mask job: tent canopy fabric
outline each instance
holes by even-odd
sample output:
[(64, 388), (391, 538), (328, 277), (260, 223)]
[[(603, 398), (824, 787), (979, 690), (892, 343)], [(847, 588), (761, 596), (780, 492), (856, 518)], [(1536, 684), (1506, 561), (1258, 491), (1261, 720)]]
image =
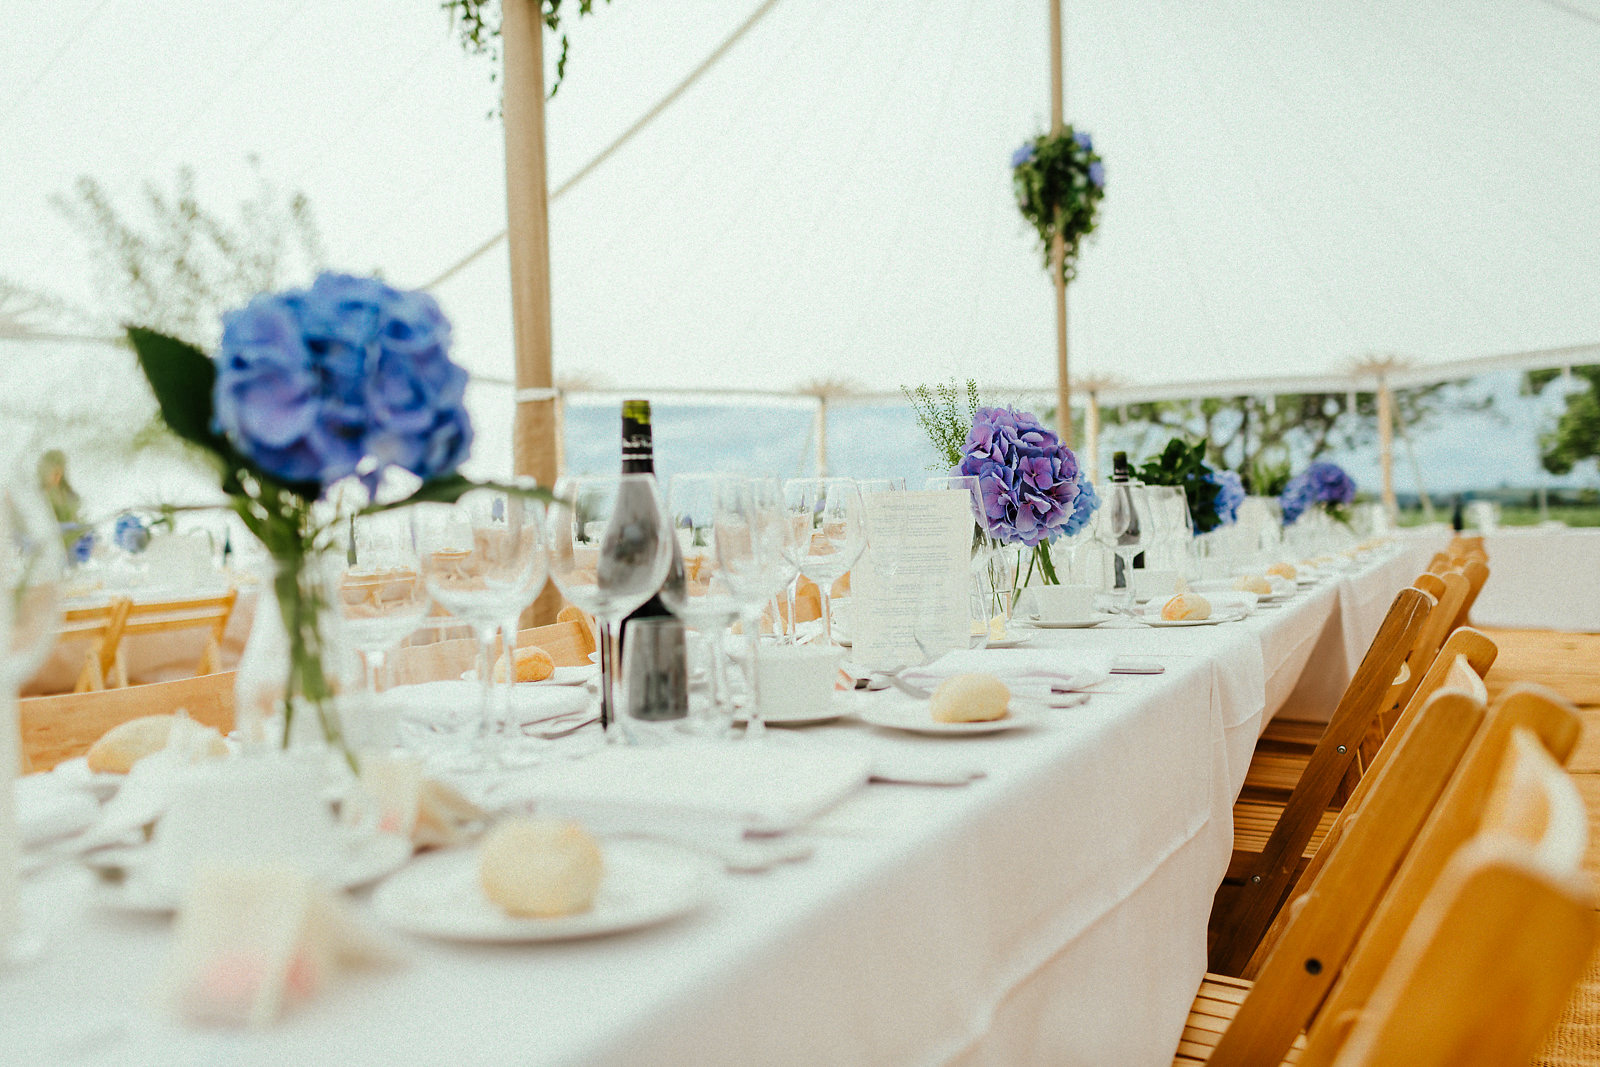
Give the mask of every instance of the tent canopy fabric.
[[(1100, 228), (1084, 250), (1070, 295), (1072, 371), (1132, 387), (1283, 376), (1341, 376), (1372, 357), (1400, 356), (1414, 366), (1600, 343), (1600, 188), (1600, 0), (1292, 4), (1247, 0), (1192, 4), (1066, 0), (1067, 119), (1093, 133), (1109, 175)], [(1051, 290), (1038, 253), (1010, 198), (1009, 153), (1049, 121), (1046, 4), (964, 0), (865, 5), (844, 0), (780, 0), (700, 81), (550, 208), (556, 377), (621, 387), (783, 390), (832, 379), (875, 391), (957, 375), (1011, 388), (1047, 389), (1055, 377)], [(240, 5), (181, 0), (70, 0), (0, 9), (0, 275), (93, 305), (95, 281), (48, 198), (88, 173), (129, 203), (142, 183), (193, 165), (208, 204), (248, 196), (252, 153), (275, 181), (311, 197), (334, 265), (415, 286), (435, 277), (505, 227), (503, 149), (487, 61), (464, 56), (433, 0), (266, 0)], [(551, 186), (580, 169), (750, 16), (758, 0), (618, 0), (573, 23), (569, 76), (547, 111)], [(512, 333), (503, 245), (437, 287), (468, 366), (479, 375), (508, 376)]]

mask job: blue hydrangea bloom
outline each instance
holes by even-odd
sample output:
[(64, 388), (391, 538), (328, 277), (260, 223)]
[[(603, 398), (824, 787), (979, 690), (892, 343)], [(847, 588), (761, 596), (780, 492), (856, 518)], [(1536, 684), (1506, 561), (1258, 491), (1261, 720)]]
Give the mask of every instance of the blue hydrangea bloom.
[(1313, 464), (1289, 481), (1280, 498), (1284, 524), (1292, 523), (1309, 508), (1317, 504), (1343, 505), (1353, 501), (1356, 490), (1355, 484), (1348, 474), (1336, 464), (1324, 460)]
[(1219, 488), (1214, 501), (1215, 510), (1220, 523), (1224, 525), (1231, 525), (1236, 522), (1238, 510), (1246, 496), (1240, 476), (1236, 472), (1228, 470), (1213, 471), (1208, 477), (1210, 481)]
[(1029, 142), (1016, 149), (1011, 158), (1011, 165), (1013, 169), (1017, 168), (1033, 160), (1035, 156), (1035, 148), (1033, 143)]
[(274, 478), (322, 489), (356, 472), (373, 486), (386, 466), (399, 466), (426, 480), (452, 473), (468, 455), (473, 434), (463, 399), (468, 374), (450, 359), (451, 328), (431, 295), (397, 290), (376, 279), (325, 273), (308, 289), (258, 296), (246, 307), (225, 315), (214, 396), (215, 425), (238, 451)]
[(1098, 160), (1094, 160), (1089, 165), (1087, 173), (1088, 179), (1092, 186), (1097, 189), (1103, 188), (1105, 181), (1105, 173), (1103, 163)]
[(979, 408), (968, 436), (958, 474), (978, 477), (989, 533), (1003, 543), (1036, 546), (1059, 536), (1073, 516), (1080, 472), (1074, 454), (1032, 414), (1007, 408)]
[(1074, 502), (1073, 513), (1061, 531), (1063, 536), (1072, 536), (1084, 530), (1100, 507), (1101, 501), (1086, 471), (1080, 469), (1077, 481), (1077, 495)]
[(1093, 146), (1091, 134), (1081, 131), (1074, 134), (1074, 140), (1078, 147), (1086, 151), (1092, 151)]
[[(68, 549), (69, 561), (74, 564), (87, 563), (91, 559), (97, 540), (94, 530), (77, 523), (62, 524), (63, 533), (72, 538)], [(78, 531), (83, 531), (78, 536), (72, 537)]]
[(151, 538), (150, 531), (138, 515), (128, 511), (117, 517), (114, 527), (113, 539), (115, 544), (124, 551), (133, 554), (138, 554), (148, 547)]

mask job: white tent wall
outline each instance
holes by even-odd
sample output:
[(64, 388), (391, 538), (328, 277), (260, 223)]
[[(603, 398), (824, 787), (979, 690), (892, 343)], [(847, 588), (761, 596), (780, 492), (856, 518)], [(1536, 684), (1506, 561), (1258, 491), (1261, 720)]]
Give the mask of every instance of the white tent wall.
[[(1359, 359), (1397, 353), (1416, 364), (1600, 343), (1600, 216), (1591, 163), (1600, 147), (1600, 0), (1291, 4), (1255, 0), (1143, 4), (1066, 0), (1067, 112), (1107, 157), (1108, 197), (1070, 293), (1073, 370), (1140, 389), (1245, 378), (1347, 375)], [(1048, 122), (1046, 4), (937, 0), (908, 4), (782, 0), (674, 106), (551, 208), (556, 376), (623, 387), (791, 389), (819, 379), (849, 380), (871, 393), (954, 375), (1049, 393), (1054, 369), (1050, 283), (1011, 200), (1007, 161), (1014, 146)], [(189, 0), (66, 0), (49, 8), (5, 4), (0, 23), (0, 274), (94, 305), (97, 283), (47, 198), (89, 173), (126, 201), (186, 163), (196, 168), (207, 203), (232, 203), (251, 192), (246, 155), (259, 154), (269, 177), (312, 198), (335, 265), (421, 285), (504, 227), (503, 147), (487, 60), (464, 57), (433, 0), (270, 0), (225, 6)], [(619, 0), (571, 23), (570, 74), (548, 113), (552, 187), (585, 164), (750, 16), (757, 0)], [(510, 316), (503, 246), (439, 286), (466, 364), (479, 375), (510, 375)], [(479, 404), (483, 463), (501, 408), (490, 389)]]

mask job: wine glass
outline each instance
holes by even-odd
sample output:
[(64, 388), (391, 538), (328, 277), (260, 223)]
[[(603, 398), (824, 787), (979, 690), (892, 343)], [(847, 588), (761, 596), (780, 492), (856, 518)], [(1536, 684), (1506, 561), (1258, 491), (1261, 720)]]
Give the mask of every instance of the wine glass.
[(1125, 610), (1132, 612), (1134, 605), (1133, 574), (1133, 561), (1144, 549), (1148, 543), (1151, 527), (1144, 486), (1123, 482), (1113, 484), (1109, 499), (1102, 509), (1104, 521), (1101, 531), (1120, 564)]
[(19, 837), (14, 828), (14, 796), (9, 782), (20, 761), (17, 695), (21, 684), (37, 669), (52, 648), (61, 618), (61, 588), (65, 566), (60, 531), (46, 504), (26, 479), (14, 476), (0, 486), (0, 970), (32, 961), (43, 951), (44, 941), (32, 922), (25, 922), (20, 910)]
[(866, 547), (863, 501), (857, 484), (850, 478), (793, 479), (785, 483), (785, 501), (790, 514), (803, 520), (797, 531), (801, 535), (792, 548), (799, 572), (818, 585), (825, 644), (833, 645), (831, 599), (832, 585), (852, 568)]
[(379, 696), (380, 678), (387, 652), (419, 627), (431, 603), (422, 575), (415, 524), (408, 508), (350, 517), (345, 562), (338, 583), (338, 603), (346, 639), (360, 654), (364, 669), (366, 721), (353, 730), (346, 724), (347, 735), (352, 736), (357, 748), (386, 749), (396, 742), (394, 723), (386, 721)]
[(747, 740), (761, 736), (765, 727), (760, 714), (759, 669), (759, 614), (765, 604), (785, 588), (797, 575), (796, 554), (797, 528), (786, 505), (783, 485), (774, 477), (759, 476), (730, 482), (720, 500), (717, 519), (716, 557), (729, 586), (738, 600), (747, 643), (748, 683)]
[[(464, 494), (453, 504), (417, 504), (415, 518), (422, 574), (426, 590), (439, 605), (471, 626), (478, 641), (480, 713), (476, 735), (468, 734), (468, 748), (463, 757), (463, 769), (480, 769), (489, 762), (494, 678), (495, 636), (505, 619), (516, 617), (537, 595), (547, 579), (547, 562), (543, 542), (542, 505), (521, 495), (492, 489), (475, 489)], [(516, 646), (514, 622), (505, 638), (508, 683), (514, 676), (511, 651)]]
[(681, 586), (670, 582), (661, 589), (663, 605), (710, 641), (712, 702), (713, 713), (709, 718), (711, 733), (719, 730), (734, 717), (725, 666), (727, 654), (725, 633), (743, 610), (721, 569), (718, 558), (718, 521), (738, 491), (739, 481), (726, 475), (706, 474), (674, 475), (669, 482), (667, 507), (684, 562), (685, 579)]
[(547, 511), (547, 525), (551, 577), (569, 602), (595, 617), (601, 628), (601, 723), (609, 741), (623, 740), (615, 697), (620, 666), (619, 628), (625, 617), (661, 589), (672, 563), (672, 526), (653, 474), (632, 474), (565, 477), (556, 484), (555, 501)]

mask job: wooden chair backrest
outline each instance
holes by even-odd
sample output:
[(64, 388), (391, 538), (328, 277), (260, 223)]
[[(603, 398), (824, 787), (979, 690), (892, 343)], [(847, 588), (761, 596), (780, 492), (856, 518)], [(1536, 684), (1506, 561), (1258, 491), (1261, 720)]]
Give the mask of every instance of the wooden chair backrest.
[[(136, 603), (131, 607), (123, 632), (124, 637), (143, 634), (176, 632), (181, 630), (202, 629), (207, 631), (205, 645), (194, 670), (197, 676), (215, 673), (219, 667), (221, 644), (238, 596), (237, 589), (231, 588), (225, 593), (219, 595), (177, 599), (158, 602)], [(119, 657), (116, 669), (118, 685), (128, 685), (125, 665)]]
[(1507, 691), (1495, 704), (1393, 880), (1312, 1026), (1308, 1041), (1323, 1048), (1322, 1058), (1303, 1062), (1331, 1063), (1343, 1032), (1369, 1003), (1407, 932), (1454, 854), (1484, 827), (1486, 815), (1501, 801), (1491, 801), (1509, 755), (1522, 750), (1511, 741), (1520, 731), (1530, 736), (1557, 762), (1564, 763), (1575, 746), (1581, 723), (1575, 708), (1555, 694), (1532, 685), (1518, 685)]
[(154, 714), (169, 714), (183, 707), (192, 719), (226, 734), (233, 729), (235, 671), (87, 693), (24, 698), (18, 702), (22, 749), (34, 771), (47, 771), (60, 762), (84, 754), (92, 744), (110, 728), (131, 719)]
[(1485, 554), (1484, 539), (1482, 535), (1455, 534), (1452, 538), (1447, 547), (1446, 551), (1451, 555), (1458, 555), (1470, 553)]
[(1282, 901), (1292, 888), (1299, 862), (1322, 816), (1355, 759), (1359, 743), (1382, 708), (1392, 682), (1433, 607), (1432, 597), (1410, 586), (1396, 596), (1277, 821), (1263, 849), (1223, 914), (1212, 923), (1217, 935), (1211, 951), (1211, 970), (1229, 974), (1240, 974), (1267, 931)]
[(1253, 989), (1216, 1047), (1213, 1063), (1279, 1063), (1309, 1022), (1358, 940), (1366, 924), (1484, 720), (1486, 711), (1481, 681), (1461, 659), (1457, 679), (1465, 688), (1439, 688), (1409, 720), (1404, 736), (1397, 736), (1393, 758), (1366, 780), (1371, 783), (1361, 815), (1349, 821), (1347, 833), (1334, 845), (1325, 844), (1317, 856), (1326, 860), (1309, 890), (1278, 918), (1287, 918), (1281, 935), (1266, 953)]
[(69, 609), (63, 613), (63, 621), (58, 630), (57, 642), (88, 641), (82, 666), (75, 680), (73, 692), (88, 692), (104, 688), (106, 678), (111, 674), (131, 603), (127, 598), (115, 598), (104, 604)]
[(1591, 882), (1580, 870), (1587, 844), (1587, 815), (1575, 785), (1529, 730), (1516, 729), (1505, 749), (1506, 770), (1488, 799), (1479, 833), (1453, 855), (1400, 941), (1372, 994), (1349, 1029), (1333, 1023), (1312, 1034), (1305, 1062), (1364, 1067), (1392, 1064), (1441, 1067), (1529, 1063), (1586, 967), (1600, 931)]
[(1470, 613), (1490, 574), (1490, 570), (1486, 562), (1478, 560), (1468, 560), (1461, 569), (1468, 583), (1468, 593), (1458, 612), (1455, 623), (1456, 627), (1468, 625)]
[(1442, 573), (1450, 568), (1450, 558), (1448, 554), (1444, 552), (1437, 552), (1430, 560), (1427, 569), (1428, 573)]
[(1310, 860), (1241, 976), (1254, 979), (1285, 930), (1301, 900), (1313, 885), (1347, 829), (1365, 809), (1371, 791), (1383, 780), (1382, 771), (1414, 728), (1414, 721), (1436, 692), (1451, 690), (1469, 695), (1480, 704), (1488, 704), (1488, 695), (1483, 680), (1496, 658), (1498, 650), (1493, 641), (1477, 631), (1465, 627), (1450, 636), (1413, 695), (1398, 723), (1336, 818), (1317, 854)]
[[(476, 666), (478, 650), (474, 639), (451, 639), (401, 648), (392, 656), (393, 683), (397, 685), (456, 679), (464, 672)], [(562, 610), (555, 623), (518, 631), (517, 648), (537, 645), (550, 654), (555, 666), (586, 666), (597, 646), (592, 625), (581, 612), (569, 606)]]
[(1466, 579), (1456, 572), (1447, 571), (1442, 574), (1422, 574), (1413, 585), (1429, 594), (1436, 602), (1426, 622), (1419, 630), (1399, 675), (1392, 686), (1378, 719), (1363, 742), (1360, 764), (1362, 768), (1370, 767), (1384, 739), (1392, 729), (1438, 655), (1453, 627), (1453, 622), (1468, 591)]

